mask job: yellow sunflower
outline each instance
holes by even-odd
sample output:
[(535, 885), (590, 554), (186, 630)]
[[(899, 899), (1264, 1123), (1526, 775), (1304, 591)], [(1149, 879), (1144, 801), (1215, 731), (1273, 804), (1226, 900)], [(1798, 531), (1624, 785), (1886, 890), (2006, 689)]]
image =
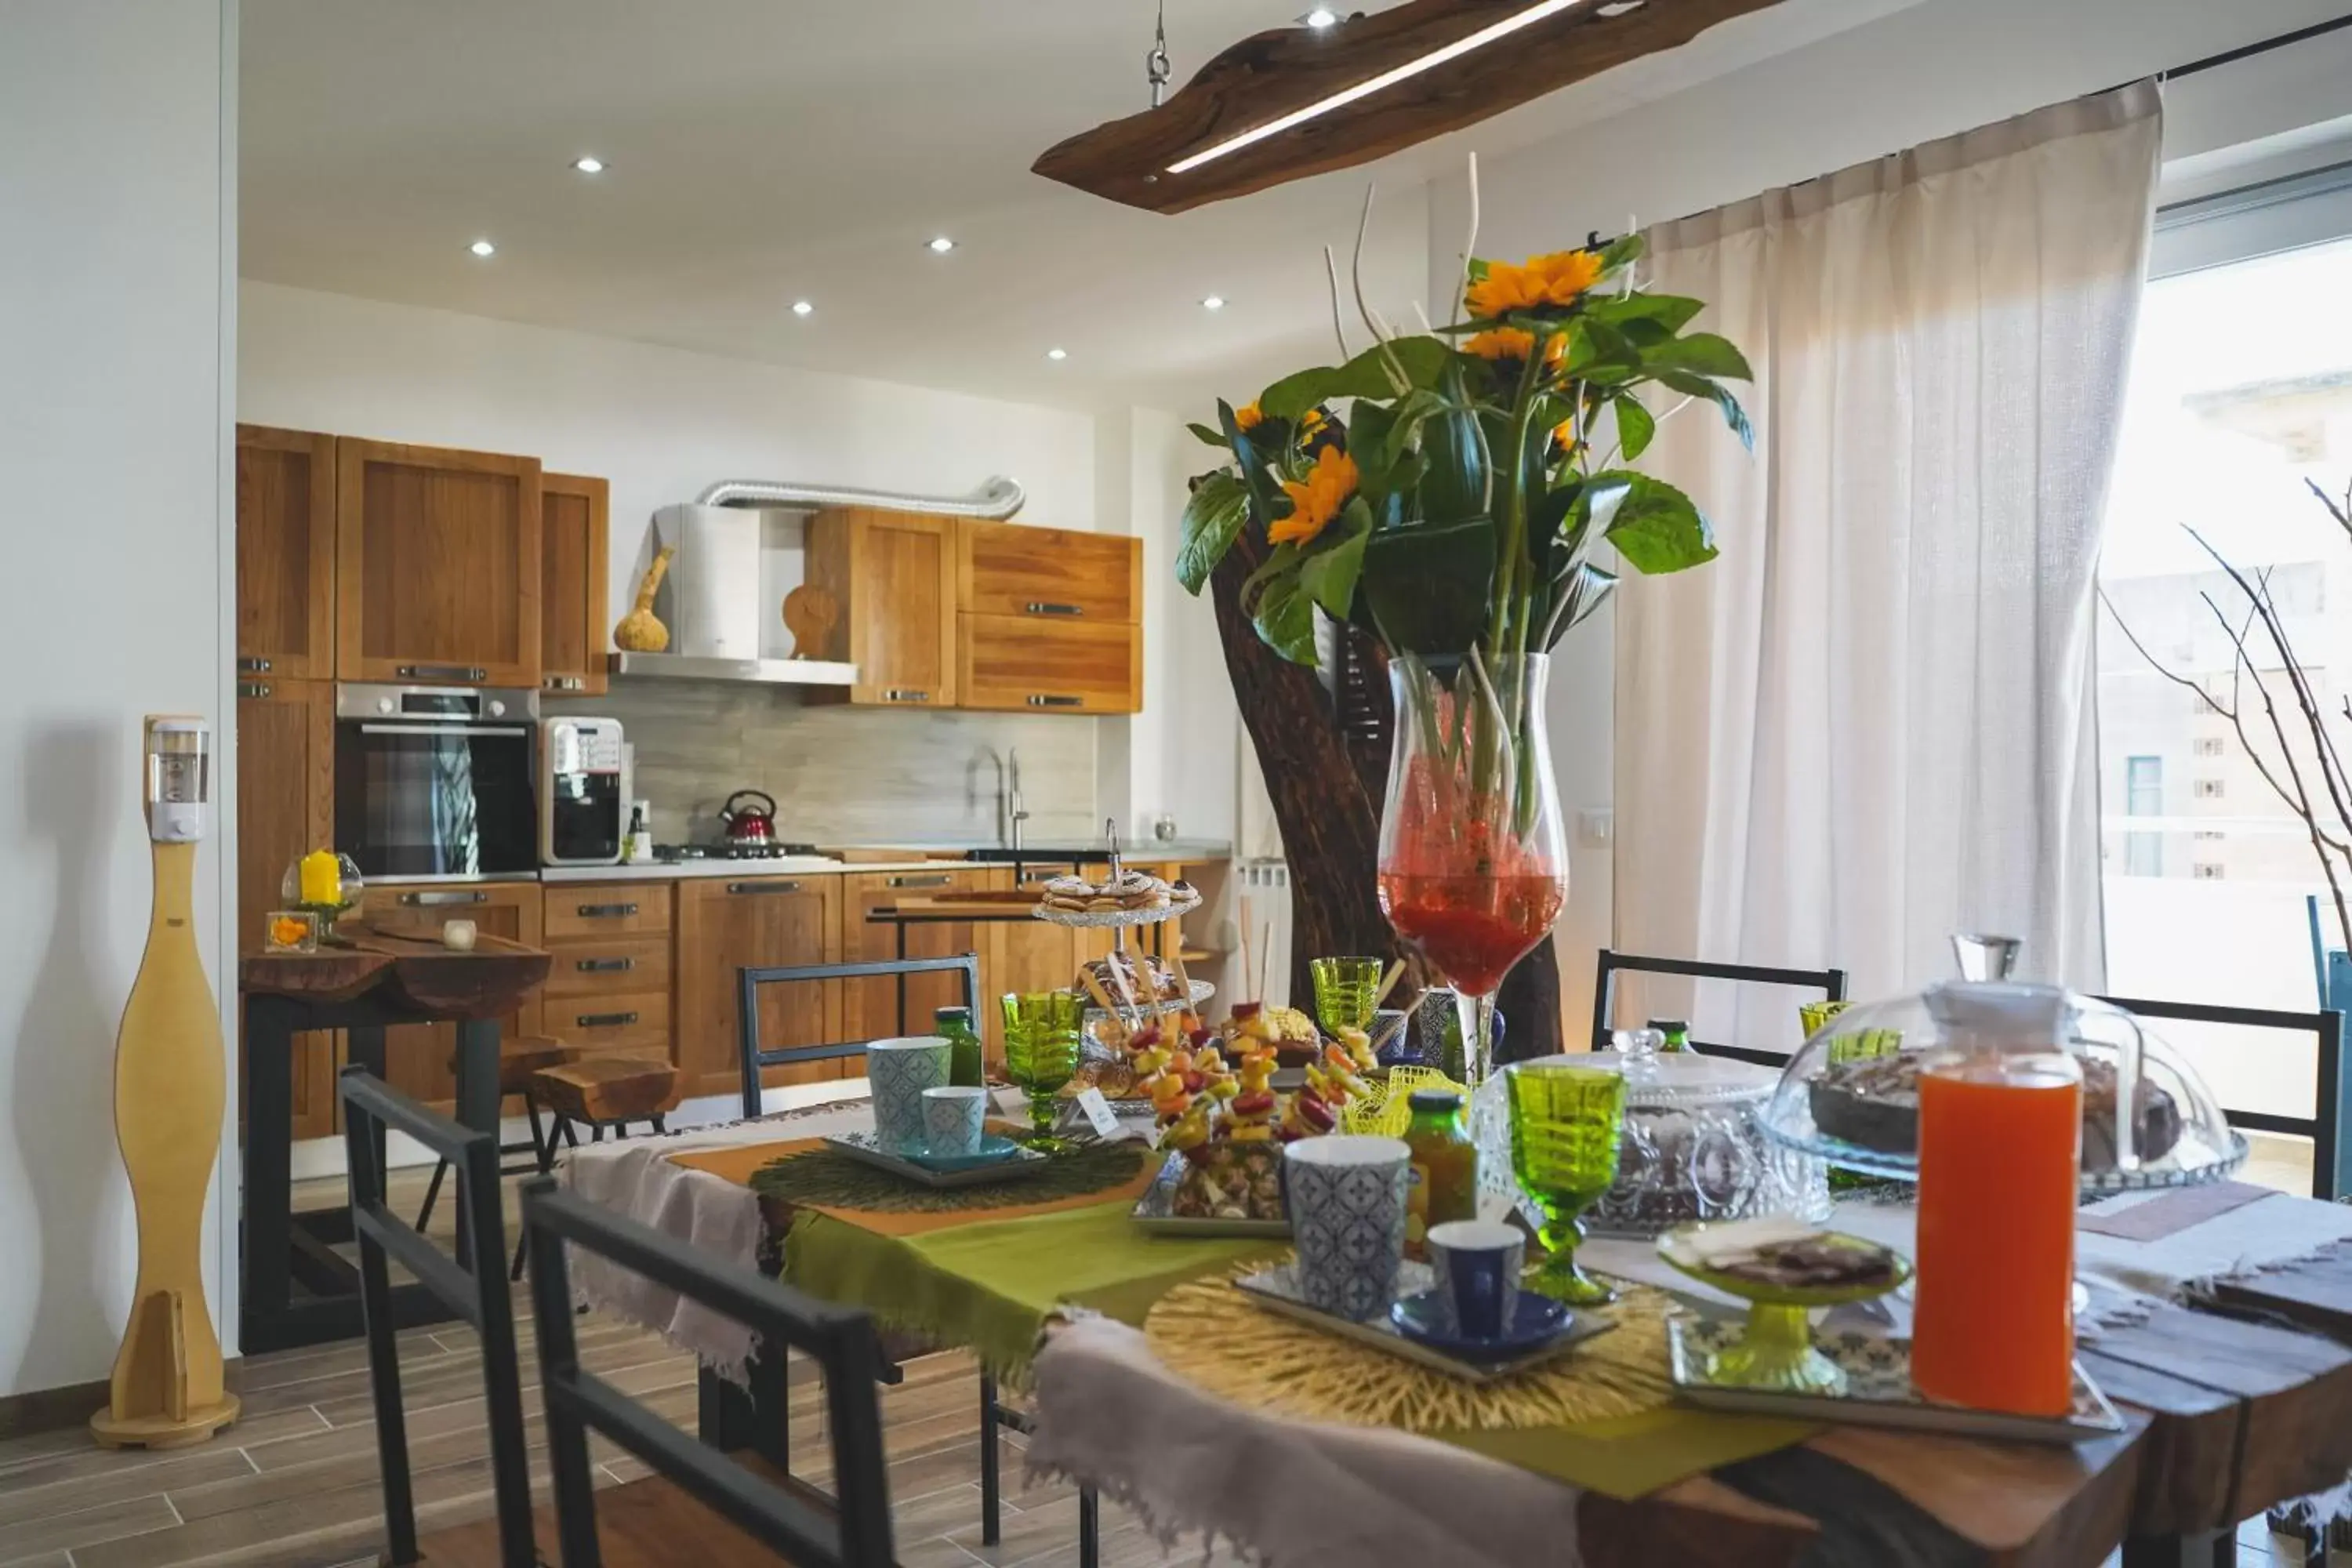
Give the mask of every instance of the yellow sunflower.
[[(1534, 339), (1529, 331), (1514, 328), (1496, 328), (1479, 332), (1470, 337), (1464, 344), (1465, 352), (1490, 361), (1511, 361), (1524, 363), (1533, 348)], [(1546, 342), (1545, 363), (1548, 368), (1557, 365), (1564, 353), (1566, 343), (1565, 334), (1554, 334)]]
[(1523, 266), (1490, 261), (1485, 276), (1472, 282), (1465, 291), (1465, 306), (1475, 319), (1496, 319), (1517, 310), (1570, 306), (1598, 281), (1602, 272), (1601, 256), (1589, 250), (1576, 249), (1529, 258)]
[(1357, 466), (1346, 453), (1334, 447), (1325, 447), (1305, 481), (1284, 480), (1283, 488), (1294, 505), (1290, 514), (1272, 522), (1268, 534), (1271, 543), (1310, 542), (1321, 533), (1355, 493), (1359, 478)]
[(1237, 428), (1244, 433), (1251, 431), (1262, 422), (1264, 416), (1258, 403), (1255, 401), (1234, 409), (1234, 422)]
[(1314, 406), (1300, 416), (1297, 434), (1302, 442), (1316, 433), (1326, 423), (1326, 416), (1321, 408)]

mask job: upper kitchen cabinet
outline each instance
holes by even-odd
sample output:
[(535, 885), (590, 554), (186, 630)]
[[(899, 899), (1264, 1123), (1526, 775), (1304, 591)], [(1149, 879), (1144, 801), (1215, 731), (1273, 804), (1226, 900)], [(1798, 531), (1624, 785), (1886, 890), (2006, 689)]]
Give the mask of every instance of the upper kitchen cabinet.
[(287, 679), (331, 679), (334, 673), (336, 443), (332, 436), (240, 424), (236, 432), (236, 655), (239, 672)]
[(854, 704), (947, 708), (957, 703), (957, 538), (955, 519), (859, 507), (817, 512), (806, 526), (806, 582), (831, 594), (837, 613), (827, 639), (814, 657), (856, 663), (858, 677), (846, 694)]
[(1055, 621), (1078, 620), (1133, 625), (1139, 622), (1142, 594), (1140, 541), (1137, 537), (982, 521), (965, 521), (959, 535), (958, 607), (965, 615), (1025, 616)]
[(608, 618), (607, 547), (610, 484), (604, 479), (548, 473), (541, 475), (541, 675), (543, 690), (595, 696), (606, 690)]
[(1079, 621), (1055, 622), (1005, 616), (966, 616), (961, 618), (961, 701), (966, 709), (1084, 713), (1132, 713), (1141, 709), (1141, 628), (1133, 625)]
[(337, 440), (337, 676), (341, 680), (536, 688), (541, 677), (542, 563), (541, 466), (535, 458), (381, 443), (345, 437)]

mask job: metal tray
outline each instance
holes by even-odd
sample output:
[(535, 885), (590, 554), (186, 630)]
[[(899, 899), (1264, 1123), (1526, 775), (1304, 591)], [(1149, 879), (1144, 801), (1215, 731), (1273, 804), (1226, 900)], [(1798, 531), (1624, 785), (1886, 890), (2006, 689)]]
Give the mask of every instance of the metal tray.
[(1139, 1198), (1132, 1213), (1133, 1223), (1149, 1234), (1197, 1238), (1286, 1238), (1291, 1234), (1288, 1221), (1197, 1218), (1179, 1216), (1173, 1213), (1174, 1193), (1182, 1177), (1184, 1162), (1181, 1156), (1171, 1154), (1163, 1163), (1157, 1176)]
[(1668, 1320), (1670, 1374), (1676, 1392), (1685, 1402), (1705, 1407), (1812, 1421), (1883, 1426), (2020, 1441), (2068, 1445), (2115, 1435), (2124, 1430), (2124, 1421), (2078, 1362), (2074, 1368), (2074, 1407), (2065, 1416), (2049, 1417), (1979, 1410), (1931, 1401), (1912, 1386), (1908, 1372), (1909, 1339), (1850, 1332), (1816, 1333), (1815, 1348), (1846, 1373), (1849, 1391), (1839, 1396), (1719, 1386), (1704, 1381), (1702, 1371), (1706, 1354), (1738, 1342), (1745, 1323), (1675, 1312)]
[[(1475, 1384), (1495, 1383), (1545, 1363), (1616, 1326), (1614, 1320), (1588, 1310), (1572, 1314), (1569, 1324), (1558, 1336), (1536, 1350), (1505, 1361), (1487, 1363), (1462, 1360), (1404, 1336), (1385, 1315), (1360, 1323), (1308, 1306), (1295, 1279), (1295, 1264), (1287, 1263), (1238, 1279), (1234, 1285), (1265, 1309)], [(1434, 1277), (1428, 1265), (1408, 1260), (1402, 1265), (1398, 1283), (1399, 1296), (1410, 1296), (1433, 1288)]]
[(847, 1156), (902, 1176), (917, 1184), (942, 1191), (1015, 1181), (1039, 1174), (1051, 1161), (1045, 1153), (1024, 1148), (1014, 1155), (999, 1162), (950, 1172), (934, 1170), (883, 1149), (871, 1131), (860, 1131), (824, 1137), (824, 1144)]

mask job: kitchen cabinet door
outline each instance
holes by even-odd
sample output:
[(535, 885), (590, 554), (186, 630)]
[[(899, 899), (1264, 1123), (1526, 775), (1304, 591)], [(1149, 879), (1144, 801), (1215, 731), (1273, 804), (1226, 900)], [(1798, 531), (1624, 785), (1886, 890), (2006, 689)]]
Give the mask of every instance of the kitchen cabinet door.
[[(239, 680), (236, 735), (238, 783), (236, 808), (238, 900), (236, 946), (240, 955), (264, 951), (266, 915), (282, 905), (282, 878), (289, 865), (311, 849), (332, 841), (332, 683), (255, 678)], [(334, 1079), (339, 1036), (330, 1031), (295, 1036), (293, 1072), (294, 1138), (329, 1137), (337, 1128)]]
[(820, 511), (809, 521), (807, 539), (807, 582), (833, 595), (839, 614), (822, 657), (855, 662), (859, 674), (846, 694), (853, 703), (891, 706), (950, 707), (957, 700), (955, 519), (863, 508)]
[[(538, 882), (467, 885), (370, 886), (362, 896), (362, 913), (381, 931), (438, 939), (442, 925), (453, 919), (473, 920), (481, 932), (542, 947), (541, 890)], [(455, 1024), (398, 1026), (385, 1030), (385, 1079), (394, 1088), (446, 1113), (455, 1113)], [(500, 1020), (502, 1043), (542, 1032), (541, 995), (533, 991), (516, 1012)], [(509, 1100), (504, 1112), (520, 1114), (520, 1100)]]
[(336, 528), (336, 442), (328, 435), (243, 425), (236, 429), (236, 655), (239, 672), (285, 680), (331, 679), (335, 672), (334, 616)]
[(961, 617), (961, 703), (965, 708), (1042, 712), (1112, 713), (1141, 710), (1141, 627), (1132, 624), (1079, 620), (1059, 621), (1020, 616), (967, 615)]
[[(794, 878), (694, 878), (679, 881), (675, 971), (677, 1003), (677, 1055), (687, 1095), (739, 1094), (739, 968), (802, 965), (840, 962), (842, 879), (837, 873)], [(760, 999), (761, 1047), (826, 1044), (843, 1039), (843, 986), (839, 980), (764, 987)], [(766, 1088), (863, 1075), (863, 1064), (852, 1058), (835, 1058), (767, 1069), (761, 1079)]]
[[(977, 868), (854, 874), (845, 877), (843, 963), (877, 962), (898, 958), (897, 926), (868, 923), (868, 914), (908, 897), (942, 897), (982, 890), (989, 874)], [(843, 1039), (857, 1040), (933, 1033), (935, 1008), (963, 1003), (961, 976), (951, 972), (907, 978), (903, 1028), (898, 1007), (898, 981), (882, 978), (845, 983)], [(982, 953), (978, 1014), (988, 1011), (990, 969), (979, 939), (982, 927), (966, 921), (905, 925), (907, 958), (937, 958)]]
[(337, 675), (341, 680), (536, 688), (541, 680), (542, 559), (541, 469), (538, 459), (343, 438), (337, 441)]
[(607, 689), (609, 483), (604, 479), (548, 473), (541, 475), (541, 675), (543, 690), (596, 696)]
[[(982, 928), (982, 978), (990, 996), (1068, 988), (1075, 981), (1083, 940), (1097, 933), (1033, 920), (994, 923)], [(984, 1007), (982, 1032), (985, 1055), (992, 1069), (1001, 1073), (1003, 1060), (1003, 1033), (1001, 1007)], [(1009, 890), (1015, 886), (1012, 870), (1005, 868), (986, 873), (987, 886), (993, 890)], [(1027, 877), (1019, 886), (1039, 890), (1054, 872)]]
[(966, 615), (1017, 616), (1034, 619), (1138, 623), (1141, 617), (1141, 541), (1136, 537), (966, 520), (959, 533), (958, 608)]

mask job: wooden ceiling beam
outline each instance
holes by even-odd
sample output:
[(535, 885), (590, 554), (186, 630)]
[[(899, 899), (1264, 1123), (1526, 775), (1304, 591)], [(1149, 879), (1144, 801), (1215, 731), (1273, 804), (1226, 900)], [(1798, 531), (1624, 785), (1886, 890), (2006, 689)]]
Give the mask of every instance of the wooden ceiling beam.
[(1538, 0), (1412, 0), (1382, 11), (1352, 16), (1329, 28), (1284, 27), (1257, 34), (1222, 51), (1163, 105), (1096, 127), (1051, 148), (1033, 164), (1034, 173), (1123, 204), (1169, 215), (1370, 161), (1456, 130), (1643, 56), (1679, 47), (1722, 21), (1778, 4), (1780, 0), (1651, 0), (1616, 16), (1601, 16), (1602, 0), (1588, 0), (1373, 92), (1177, 174), (1170, 166), (1517, 16)]

